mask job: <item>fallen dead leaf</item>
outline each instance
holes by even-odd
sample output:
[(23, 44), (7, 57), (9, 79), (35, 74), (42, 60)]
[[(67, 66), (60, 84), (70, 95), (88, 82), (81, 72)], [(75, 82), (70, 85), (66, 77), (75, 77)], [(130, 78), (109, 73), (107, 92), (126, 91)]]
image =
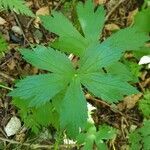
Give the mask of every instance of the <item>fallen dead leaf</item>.
[(7, 65), (9, 69), (9, 70), (13, 70), (15, 68), (16, 64), (15, 60), (13, 58)]
[(30, 7), (34, 4), (33, 3), (32, 1), (29, 1), (24, 3), (29, 7)]
[(1, 17), (0, 18), (0, 25), (4, 25), (6, 22), (6, 20)]
[(95, 3), (101, 5), (101, 4), (105, 4), (106, 2), (106, 0), (95, 0)]
[(130, 12), (129, 13), (128, 17), (127, 18), (127, 24), (130, 25), (134, 23), (134, 20), (136, 13), (137, 15), (138, 9), (137, 7), (136, 9)]
[(50, 10), (48, 6), (44, 7), (42, 7), (36, 11), (36, 15), (38, 16), (39, 15), (49, 15), (50, 14)]
[(106, 30), (111, 31), (119, 30), (121, 28), (119, 26), (113, 23), (109, 23), (111, 24), (106, 24), (105, 27)]
[(117, 106), (117, 108), (121, 111), (125, 109), (132, 109), (139, 100), (141, 98), (142, 94), (143, 93), (139, 93), (139, 94), (128, 96), (124, 98), (123, 102), (119, 103)]
[(36, 19), (34, 21), (34, 27), (38, 29), (39, 29), (39, 25), (41, 22), (40, 18), (37, 16), (41, 15), (49, 15), (50, 14), (50, 10), (48, 6), (44, 7), (42, 7), (36, 11), (36, 17), (37, 15)]

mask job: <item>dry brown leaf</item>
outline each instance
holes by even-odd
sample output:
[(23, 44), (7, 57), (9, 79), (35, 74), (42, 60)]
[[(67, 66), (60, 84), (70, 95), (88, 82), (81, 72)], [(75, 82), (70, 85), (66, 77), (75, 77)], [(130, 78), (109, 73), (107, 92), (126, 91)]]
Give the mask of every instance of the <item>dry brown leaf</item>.
[(36, 15), (38, 16), (39, 15), (49, 15), (50, 13), (49, 7), (47, 5), (46, 7), (42, 7), (36, 11)]
[(102, 5), (100, 4), (105, 4), (106, 2), (106, 0), (95, 0), (94, 2), (97, 4)]
[(110, 31), (119, 30), (121, 28), (119, 26), (113, 23), (109, 23), (111, 24), (106, 24), (105, 27), (106, 30)]
[(36, 11), (36, 17), (37, 15), (36, 19), (34, 20), (34, 24), (35, 28), (39, 29), (39, 25), (41, 22), (40, 18), (37, 16), (41, 15), (49, 15), (50, 14), (50, 10), (48, 6), (44, 7), (42, 7)]
[(138, 8), (136, 8), (136, 9), (130, 12), (129, 13), (128, 17), (127, 18), (127, 24), (130, 25), (134, 23), (134, 18), (138, 11)]
[(4, 25), (6, 22), (6, 20), (1, 17), (0, 18), (0, 25)]
[(35, 17), (37, 18), (34, 20), (34, 27), (38, 29), (41, 28), (39, 26), (41, 22), (40, 18), (39, 17)]
[(29, 1), (24, 3), (29, 7), (30, 7), (34, 4), (33, 3), (32, 1)]
[(13, 70), (15, 68), (16, 64), (15, 60), (13, 58), (7, 65), (9, 69), (9, 70)]
[(117, 106), (120, 111), (124, 110), (125, 109), (132, 109), (139, 100), (141, 98), (142, 94), (143, 93), (139, 93), (139, 94), (128, 96), (124, 98), (123, 102), (119, 103)]

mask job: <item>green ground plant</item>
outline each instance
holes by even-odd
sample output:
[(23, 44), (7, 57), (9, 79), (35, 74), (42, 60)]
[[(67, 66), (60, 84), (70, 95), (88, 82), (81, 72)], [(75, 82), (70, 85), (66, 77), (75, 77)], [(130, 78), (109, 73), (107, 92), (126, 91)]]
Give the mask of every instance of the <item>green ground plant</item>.
[(115, 138), (117, 134), (117, 130), (109, 126), (104, 124), (105, 125), (101, 125), (98, 129), (97, 131), (96, 127), (93, 125), (95, 124), (88, 123), (86, 127), (84, 132), (79, 134), (77, 138), (77, 143), (80, 144), (84, 144), (83, 149), (84, 150), (91, 150), (93, 149), (93, 145), (96, 145), (94, 146), (101, 150), (108, 150), (108, 148), (106, 144), (107, 142), (108, 141), (112, 139), (116, 139)]
[(8, 47), (8, 45), (5, 40), (0, 33), (0, 59), (2, 57), (4, 52), (6, 52), (6, 51)]
[[(41, 16), (42, 25), (51, 32), (55, 33), (59, 37), (51, 45), (51, 47), (46, 47), (42, 45), (38, 45), (32, 49), (21, 49), (20, 52), (25, 60), (34, 66), (47, 71), (49, 73), (29, 76), (16, 83), (16, 88), (8, 94), (14, 98), (13, 102), (20, 110), (20, 114), (26, 125), (32, 128), (37, 132), (40, 127), (52, 124), (60, 131), (65, 131), (70, 138), (76, 138), (81, 130), (84, 130), (87, 124), (87, 105), (84, 93), (88, 91), (92, 95), (101, 99), (111, 104), (121, 101), (125, 95), (129, 95), (138, 93), (135, 87), (132, 86), (127, 82), (132, 80), (132, 76), (123, 63), (119, 61), (126, 50), (136, 50), (141, 48), (149, 39), (148, 33), (140, 30), (135, 26), (126, 28), (114, 33), (103, 42), (98, 42), (102, 34), (102, 30), (105, 22), (105, 11), (103, 6), (99, 6), (96, 10), (91, 0), (89, 0), (84, 4), (80, 1), (77, 6), (77, 15), (82, 29), (79, 31), (74, 27), (70, 20), (65, 17), (61, 12), (53, 12), (51, 16)], [(78, 58), (78, 62), (74, 62), (69, 59), (67, 54), (71, 53)], [(123, 67), (117, 68), (120, 70), (114, 71), (113, 67), (115, 63)], [(125, 77), (121, 77), (123, 73)]]
[(34, 17), (35, 16), (29, 8), (25, 5), (25, 1), (23, 0), (0, 0), (0, 10), (10, 10), (16, 12), (17, 14), (21, 14), (26, 15), (32, 17)]
[(150, 91), (146, 91), (144, 94), (143, 98), (139, 101), (139, 108), (141, 111), (144, 117), (148, 119), (150, 118)]
[(146, 120), (143, 122), (143, 126), (142, 127), (137, 129), (134, 131), (130, 133), (129, 137), (130, 149), (133, 150), (142, 150), (140, 149), (145, 150), (149, 150), (150, 148), (150, 141), (149, 143), (150, 139), (150, 129), (149, 131), (150, 127), (150, 120)]

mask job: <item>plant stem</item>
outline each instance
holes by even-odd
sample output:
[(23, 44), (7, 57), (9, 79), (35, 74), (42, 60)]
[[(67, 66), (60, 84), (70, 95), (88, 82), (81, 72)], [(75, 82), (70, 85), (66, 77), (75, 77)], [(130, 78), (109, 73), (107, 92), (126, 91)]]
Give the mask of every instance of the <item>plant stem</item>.
[(59, 150), (59, 146), (61, 137), (61, 133), (63, 133), (59, 130), (56, 132), (58, 133), (55, 144), (54, 149), (55, 150)]
[(1, 84), (0, 83), (0, 87), (3, 88), (7, 89), (12, 91), (13, 89), (8, 87)]

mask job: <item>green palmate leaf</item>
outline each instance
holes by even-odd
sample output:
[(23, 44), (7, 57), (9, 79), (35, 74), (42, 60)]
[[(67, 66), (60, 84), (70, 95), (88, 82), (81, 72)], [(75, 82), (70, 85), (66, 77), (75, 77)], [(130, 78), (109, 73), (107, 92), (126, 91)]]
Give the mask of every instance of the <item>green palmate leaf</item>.
[(119, 78), (124, 81), (133, 81), (134, 80), (133, 76), (128, 67), (129, 66), (127, 66), (120, 62), (117, 62), (115, 63), (110, 66), (105, 68), (107, 72), (108, 73), (113, 75)]
[(107, 67), (118, 61), (122, 55), (126, 50), (131, 50), (138, 49), (143, 46), (145, 42), (148, 41), (149, 37), (146, 33), (140, 32), (135, 28), (128, 28), (121, 30), (114, 34), (110, 37), (100, 44), (96, 46), (89, 48), (88, 49), (81, 59), (79, 63), (81, 72), (91, 72), (99, 70), (99, 68), (103, 67)]
[(144, 98), (139, 101), (139, 108), (142, 112), (144, 116), (145, 117), (150, 118), (150, 91), (148, 91), (144, 94)]
[(75, 37), (58, 37), (60, 38), (56, 40), (56, 41), (51, 44), (52, 47), (58, 49), (62, 50), (61, 51), (63, 50), (64, 52), (71, 53), (76, 54), (74, 55), (80, 56), (83, 52), (85, 49), (86, 46), (87, 48), (87, 44), (85, 42), (81, 42), (81, 40), (80, 40)]
[(103, 44), (99, 44), (99, 45), (89, 48), (86, 52), (81, 59), (79, 63), (79, 72), (91, 73), (92, 72), (98, 71), (100, 68), (109, 66), (113, 63), (118, 61), (120, 58), (122, 54), (122, 52), (118, 51), (115, 52), (111, 49), (105, 45)]
[[(138, 32), (138, 28), (130, 28), (124, 29), (116, 33), (100, 44), (98, 44), (98, 36), (102, 29), (102, 26), (104, 22), (104, 11), (102, 7), (98, 8), (94, 13), (94, 6), (90, 0), (85, 3), (85, 7), (80, 4), (78, 6), (78, 14), (80, 23), (85, 37), (83, 37), (63, 14), (55, 12), (54, 11), (53, 16), (40, 17), (46, 28), (59, 36), (59, 39), (52, 45), (56, 48), (58, 48), (66, 52), (72, 52), (75, 54), (80, 56), (79, 63), (76, 63), (75, 70), (70, 60), (62, 53), (49, 47), (38, 46), (32, 50), (25, 49), (21, 51), (23, 56), (28, 62), (37, 67), (53, 73), (25, 78), (16, 84), (16, 88), (9, 94), (14, 97), (18, 97), (28, 102), (28, 107), (33, 106), (34, 112), (38, 111), (39, 107), (38, 106), (46, 104), (51, 100), (53, 105), (59, 116), (57, 120), (60, 124), (58, 125), (61, 129), (65, 129), (70, 136), (74, 137), (79, 133), (79, 129), (82, 129), (86, 123), (87, 117), (87, 107), (85, 98), (81, 86), (81, 84), (97, 97), (101, 98), (110, 103), (117, 102), (122, 99), (124, 95), (128, 95), (136, 93), (138, 91), (124, 81), (129, 81), (129, 76), (124, 76), (124, 78), (119, 77), (120, 71), (119, 73), (112, 68), (108, 68), (114, 65), (113, 64), (117, 62), (126, 50), (139, 49), (150, 38), (144, 33)], [(112, 134), (104, 134), (107, 130), (104, 128), (104, 133), (101, 130), (100, 134), (95, 133), (88, 137), (92, 139), (87, 145), (87, 149), (93, 145), (93, 141), (101, 148), (106, 149), (105, 140), (107, 135), (110, 139)], [(28, 124), (35, 124), (35, 128), (41, 124), (39, 119), (45, 113), (41, 109), (38, 116), (39, 118), (31, 117), (28, 122)], [(105, 74), (99, 72), (104, 68), (109, 73)], [(50, 106), (51, 112), (54, 108)], [(47, 124), (44, 120), (42, 124)], [(114, 76), (109, 74), (110, 73), (114, 74)], [(95, 25), (92, 25), (94, 21)], [(41, 108), (44, 109), (44, 106)], [(125, 68), (123, 72), (125, 72)]]
[(135, 21), (133, 22), (135, 22), (134, 26), (138, 28), (142, 31), (144, 31), (149, 32), (150, 30), (150, 8), (146, 8), (148, 9), (145, 9), (137, 13), (137, 15), (135, 17)]
[[(64, 74), (70, 74), (70, 76), (73, 72), (73, 67), (71, 62), (67, 57), (66, 55), (58, 51), (56, 51), (49, 47), (47, 48), (43, 46), (36, 46), (38, 47), (34, 48), (34, 51), (29, 50), (27, 49), (23, 49), (21, 52), (21, 53), (26, 60), (33, 65), (41, 69), (47, 70), (55, 73)], [(63, 67), (64, 66), (66, 67)]]
[(117, 32), (113, 34), (103, 42), (104, 45), (108, 47), (113, 51), (114, 51), (114, 53), (117, 51), (121, 51), (123, 52), (127, 50), (136, 50), (142, 47), (145, 43), (146, 42), (149, 40), (149, 36), (148, 33), (142, 32), (137, 28), (135, 27), (127, 27), (129, 28), (122, 29)]
[[(76, 55), (81, 56), (82, 54), (86, 49), (88, 47), (94, 44), (99, 42), (100, 33), (101, 33), (103, 27), (104, 21), (105, 12), (103, 7), (99, 7), (94, 13), (94, 3), (91, 1), (93, 0), (88, 0), (84, 5), (81, 3), (78, 4), (77, 8), (77, 12), (82, 29), (84, 33), (84, 37), (80, 34), (67, 18), (62, 14), (61, 13), (53, 12), (53, 17), (51, 16), (45, 16), (41, 17), (41, 19), (45, 28), (59, 36), (59, 39), (55, 41), (55, 42), (51, 44), (52, 46), (53, 47), (69, 53), (73, 53)], [(61, 20), (61, 24), (57, 23)]]
[(57, 74), (47, 74), (45, 75), (38, 75), (27, 77), (24, 79), (18, 82), (16, 85), (17, 88), (12, 91), (9, 95), (15, 97), (19, 97), (20, 99), (24, 99), (30, 101), (29, 105), (32, 106), (38, 106), (38, 107), (46, 103), (47, 102), (63, 89), (67, 86), (68, 82), (69, 81), (66, 81), (65, 77)]
[(29, 16), (34, 17), (35, 16), (29, 8), (25, 5), (25, 1), (23, 0), (0, 0), (0, 8), (3, 8), (8, 10), (9, 9), (12, 11), (14, 11), (19, 14), (19, 13)]
[(133, 52), (135, 58), (139, 60), (142, 58), (140, 57), (143, 57), (145, 55), (150, 55), (150, 48), (148, 47), (143, 46), (143, 47), (138, 50)]
[[(40, 17), (43, 23), (43, 25), (45, 28), (51, 32), (55, 33), (56, 34), (61, 37), (75, 37), (80, 40), (84, 40), (84, 38), (77, 30), (67, 18), (60, 12), (52, 12), (52, 16), (42, 16)], [(58, 22), (62, 21), (61, 22), (61, 23)]]
[(117, 102), (122, 99), (124, 95), (130, 95), (138, 92), (137, 91), (134, 87), (133, 87), (129, 85), (129, 84), (118, 79), (118, 78), (111, 75), (95, 73), (90, 73), (92, 74), (81, 74), (81, 81), (84, 86), (92, 93), (96, 96), (103, 99), (104, 100), (110, 103)]
[(95, 43), (95, 42), (99, 43), (100, 34), (102, 31), (105, 19), (105, 11), (103, 7), (102, 6), (97, 8), (97, 9), (94, 13), (94, 6), (95, 8), (93, 1), (91, 0), (89, 0), (84, 4), (80, 2), (78, 3), (77, 8), (78, 19), (79, 19), (82, 29), (84, 33), (84, 37), (90, 42), (88, 43)]
[[(56, 48), (66, 52), (70, 52), (70, 51), (76, 54), (79, 54), (84, 50), (87, 44), (87, 42), (84, 38), (77, 30), (72, 24), (62, 13), (54, 12), (51, 14), (54, 16), (42, 16), (41, 19), (45, 28), (51, 32), (55, 33), (56, 34), (60, 37), (57, 41), (52, 44), (52, 46), (54, 46)], [(57, 23), (61, 21), (61, 25), (60, 23)], [(73, 42), (75, 39), (75, 43)], [(76, 45), (77, 43), (78, 45), (78, 46)], [(84, 46), (84, 49), (83, 48)]]
[(87, 117), (87, 107), (86, 100), (82, 91), (80, 83), (78, 77), (75, 77), (72, 81), (67, 89), (63, 99), (64, 100), (60, 101), (54, 102), (54, 104), (57, 108), (59, 104), (60, 106), (58, 111), (60, 112), (60, 125), (62, 129), (66, 129), (68, 133), (71, 137), (75, 137), (79, 132), (79, 128), (83, 128), (86, 123)]

